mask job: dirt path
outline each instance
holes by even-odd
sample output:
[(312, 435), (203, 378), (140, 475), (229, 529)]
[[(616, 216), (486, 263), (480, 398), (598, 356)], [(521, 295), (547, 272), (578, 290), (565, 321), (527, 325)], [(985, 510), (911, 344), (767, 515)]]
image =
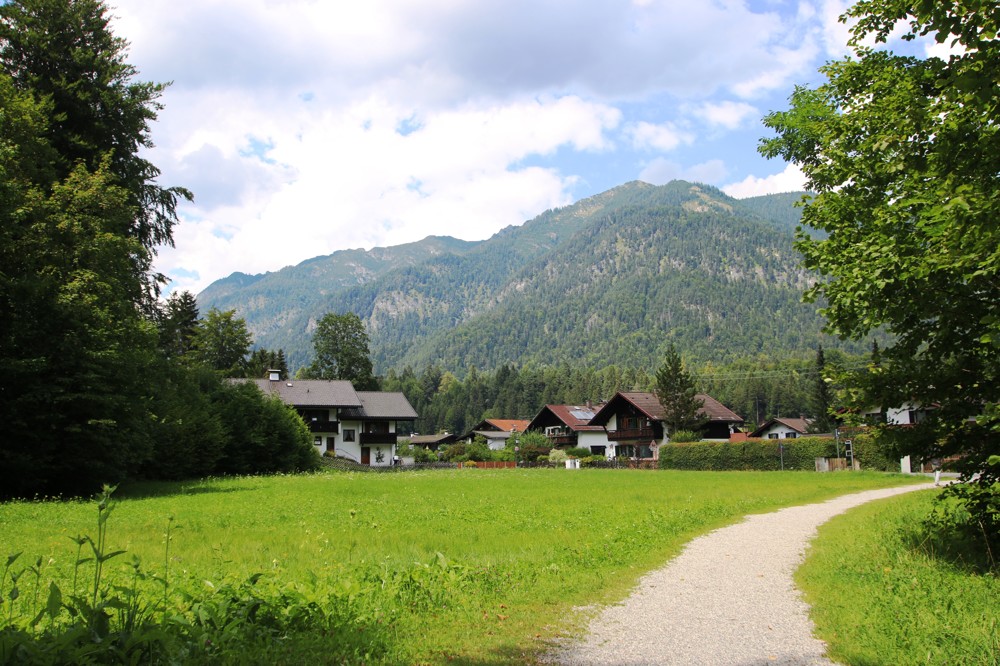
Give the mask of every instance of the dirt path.
[(807, 615), (808, 608), (793, 585), (792, 577), (819, 525), (838, 514), (866, 502), (916, 490), (932, 488), (932, 483), (862, 492), (811, 505), (787, 508), (773, 513), (749, 516), (742, 522), (695, 539), (665, 567), (645, 576), (626, 601), (607, 608), (591, 621), (587, 636), (579, 642), (568, 642), (547, 656), (546, 663), (574, 665), (599, 664), (630, 665), (662, 664), (707, 665), (795, 664), (826, 665), (831, 663), (825, 656), (825, 644), (812, 636), (813, 626)]

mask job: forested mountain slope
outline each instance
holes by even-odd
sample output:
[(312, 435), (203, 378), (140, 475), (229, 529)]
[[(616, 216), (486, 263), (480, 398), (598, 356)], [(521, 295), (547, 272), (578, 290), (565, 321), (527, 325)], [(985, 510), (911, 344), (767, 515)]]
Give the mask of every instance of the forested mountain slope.
[[(313, 261), (256, 279), (246, 287), (230, 289), (225, 299), (212, 298), (224, 285), (215, 284), (198, 297), (200, 307), (234, 308), (247, 320), (259, 346), (284, 348), (294, 366), (305, 362), (310, 351), (310, 323), (327, 311), (358, 313), (368, 327), (376, 370), (433, 363), (460, 373), (472, 365), (484, 370), (509, 362), (517, 363), (656, 366), (665, 343), (673, 342), (692, 359), (723, 361), (763, 353), (801, 352), (822, 344), (835, 347), (839, 344), (819, 334), (822, 324), (814, 306), (800, 303), (800, 295), (809, 280), (791, 243), (798, 211), (791, 206), (800, 195), (778, 195), (780, 201), (734, 200), (715, 188), (677, 181), (658, 187), (635, 181), (504, 230), (487, 240), (398, 266), (350, 286), (308, 275)], [(267, 294), (270, 316), (259, 317), (261, 294)]]

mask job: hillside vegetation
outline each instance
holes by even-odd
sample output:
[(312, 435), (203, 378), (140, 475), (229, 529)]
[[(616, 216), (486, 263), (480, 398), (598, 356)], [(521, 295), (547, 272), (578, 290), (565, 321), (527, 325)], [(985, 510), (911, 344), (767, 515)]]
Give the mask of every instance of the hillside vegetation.
[(508, 228), (481, 243), (432, 238), (402, 247), (344, 251), (261, 276), (233, 275), (210, 286), (199, 297), (200, 308), (233, 309), (246, 320), (259, 346), (285, 349), (293, 369), (308, 362), (312, 328), (325, 312), (357, 312), (369, 330), (375, 371), (435, 364), (462, 374), (467, 368), (494, 369), (506, 363), (570, 364), (601, 368), (610, 364), (655, 367), (664, 346), (672, 342), (692, 360), (724, 363), (749, 356), (800, 353), (820, 345), (856, 352), (864, 350), (824, 336), (816, 306), (802, 303), (801, 292), (811, 281), (792, 245), (801, 192), (736, 201), (713, 187), (678, 181), (659, 187), (636, 181)]

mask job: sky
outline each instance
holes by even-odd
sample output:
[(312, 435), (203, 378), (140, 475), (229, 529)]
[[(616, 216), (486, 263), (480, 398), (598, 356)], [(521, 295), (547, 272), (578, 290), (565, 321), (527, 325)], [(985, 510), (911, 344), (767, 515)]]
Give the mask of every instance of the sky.
[(765, 113), (785, 109), (794, 86), (820, 84), (819, 66), (847, 54), (848, 28), (837, 20), (848, 4), (842, 0), (215, 0), (110, 0), (113, 31), (130, 42), (128, 58), (144, 81), (173, 82), (160, 99), (164, 106), (150, 130), (155, 146), (145, 156), (161, 169), (160, 185), (188, 187), (196, 198), (181, 208), (173, 246), (160, 248), (155, 268), (170, 278), (169, 290), (199, 291), (234, 272), (264, 273), (343, 249), (398, 245), (438, 234), (478, 241), (542, 213), (636, 179), (659, 185), (678, 178), (713, 185), (736, 197), (801, 190), (805, 181), (796, 167), (757, 154)]

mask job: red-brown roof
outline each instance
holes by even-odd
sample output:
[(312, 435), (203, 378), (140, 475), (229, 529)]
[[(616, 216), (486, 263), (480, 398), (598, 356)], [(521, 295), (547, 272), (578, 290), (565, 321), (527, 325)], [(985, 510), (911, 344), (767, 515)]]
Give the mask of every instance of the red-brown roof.
[(539, 427), (534, 425), (548, 412), (561, 422), (575, 432), (585, 431), (603, 431), (602, 426), (591, 426), (590, 422), (599, 410), (600, 406), (560, 405), (551, 404), (545, 406), (531, 422), (528, 427)]
[(529, 420), (511, 419), (487, 419), (486, 422), (493, 426), (500, 432), (511, 432), (516, 429), (519, 432), (525, 432), (530, 422)]
[[(655, 393), (645, 392), (619, 392), (595, 416), (591, 423), (602, 425), (606, 425), (611, 416), (617, 412), (621, 401), (629, 403), (651, 420), (662, 421), (664, 417), (664, 410)], [(696, 394), (704, 403), (699, 413), (708, 418), (710, 422), (742, 423), (744, 419), (715, 399), (706, 394)]]

